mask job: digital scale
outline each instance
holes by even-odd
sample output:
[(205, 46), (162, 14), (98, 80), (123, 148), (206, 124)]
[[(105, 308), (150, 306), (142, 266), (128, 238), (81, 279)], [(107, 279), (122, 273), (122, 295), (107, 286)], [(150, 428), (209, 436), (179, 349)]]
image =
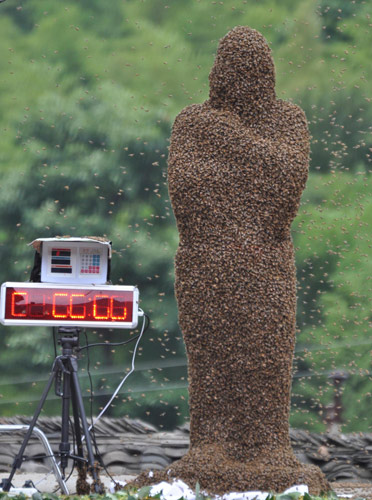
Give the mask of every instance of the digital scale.
[(139, 292), (136, 286), (120, 286), (107, 284), (111, 254), (111, 242), (90, 238), (42, 238), (33, 241), (30, 245), (34, 247), (40, 260), (40, 282), (29, 282), (25, 283), (7, 282), (1, 286), (0, 313), (0, 321), (3, 325), (88, 327), (135, 328), (138, 323), (138, 312)]
[(105, 284), (108, 280), (108, 264), (111, 257), (111, 243), (108, 241), (101, 241), (88, 238), (45, 238), (32, 241), (31, 245), (37, 248), (40, 244), (41, 264), (41, 282), (58, 283), (72, 283)]

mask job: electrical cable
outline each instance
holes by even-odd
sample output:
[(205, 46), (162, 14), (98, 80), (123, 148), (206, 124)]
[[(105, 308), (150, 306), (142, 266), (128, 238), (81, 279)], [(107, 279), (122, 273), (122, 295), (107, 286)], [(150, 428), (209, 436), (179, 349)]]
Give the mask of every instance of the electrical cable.
[[(103, 414), (110, 405), (112, 401), (116, 396), (125, 381), (134, 370), (134, 361), (136, 353), (137, 348), (140, 340), (143, 334), (149, 326), (150, 321), (149, 316), (143, 313), (144, 317), (142, 328), (140, 334), (135, 337), (138, 338), (133, 354), (132, 359), (132, 367), (131, 371), (127, 374), (121, 382), (116, 390), (110, 400), (95, 421), (94, 421), (88, 431), (92, 431), (92, 438), (96, 451), (97, 456), (99, 457), (100, 463), (103, 468), (108, 476), (116, 486), (121, 484), (113, 478), (106, 466), (99, 451), (96, 441), (96, 437), (94, 431), (94, 426), (102, 416)], [(122, 342), (117, 344), (122, 345)], [(147, 319), (147, 325), (145, 324)], [(135, 340), (133, 338), (130, 340)], [(89, 375), (89, 369), (88, 372)]]
[[(118, 346), (125, 345), (139, 338), (140, 335), (137, 335), (133, 337), (124, 341), (115, 343), (111, 342), (105, 342), (90, 344), (86, 343), (86, 344), (87, 345), (76, 348), (76, 352), (79, 352), (83, 350), (88, 349), (91, 347), (102, 346)], [(140, 308), (139, 310), (146, 319), (148, 322), (144, 331), (148, 328), (150, 320), (148, 315), (144, 313)]]
[[(90, 372), (90, 368), (89, 347), (95, 347), (98, 345), (104, 346), (109, 345), (114, 346), (127, 344), (132, 341), (138, 339), (139, 335), (132, 337), (129, 341), (119, 342), (88, 344), (88, 338), (84, 330), (86, 344), (83, 348), (87, 350), (87, 371), (89, 379), (91, 397), (90, 398), (90, 419), (92, 423), (90, 429), (91, 436), (95, 451), (95, 453), (99, 460), (100, 465), (101, 465), (108, 476), (115, 485), (119, 484), (112, 475), (111, 475), (104, 462), (101, 454), (98, 448), (95, 431), (93, 423), (93, 383), (92, 378)], [(147, 321), (149, 316), (146, 316)], [(148, 320), (147, 327), (149, 323)]]
[(85, 329), (83, 332), (85, 336), (86, 345), (85, 347), (87, 350), (87, 372), (89, 381), (90, 389), (90, 399), (89, 397), (90, 419), (92, 428), (91, 433), (92, 442), (93, 442), (95, 450), (95, 454), (99, 457), (101, 464), (103, 461), (96, 442), (95, 430), (93, 424), (93, 398), (94, 394), (93, 383), (90, 371), (90, 361), (89, 348), (88, 339)]
[(149, 317), (140, 309), (138, 310), (142, 313), (144, 317), (141, 331), (137, 339), (133, 352), (131, 365), (131, 369), (124, 377), (116, 389), (108, 402), (93, 422), (93, 424), (89, 428), (89, 432), (93, 426), (94, 427), (100, 419), (110, 406), (112, 402), (129, 376), (133, 373), (135, 367), (134, 363), (139, 343), (145, 330), (146, 320), (147, 319), (149, 324)]
[[(149, 316), (140, 309), (139, 310), (142, 314), (144, 318), (140, 334), (133, 338), (129, 340), (132, 341), (137, 339), (133, 352), (131, 365), (131, 369), (124, 377), (114, 392), (110, 399), (106, 405), (97, 417), (92, 423), (88, 430), (91, 434), (92, 439), (95, 447), (96, 453), (100, 457), (100, 462), (104, 469), (107, 474), (114, 483), (115, 485), (119, 484), (112, 476), (107, 469), (99, 452), (98, 447), (96, 443), (96, 438), (94, 432), (94, 427), (109, 407), (116, 396), (127, 379), (133, 372), (135, 368), (134, 362), (138, 347), (140, 341), (144, 333), (148, 327), (150, 323)], [(89, 347), (94, 347), (100, 344), (88, 344), (82, 347), (87, 349), (89, 354)], [(127, 344), (128, 341), (117, 343), (113, 343), (110, 345), (120, 345)], [(91, 385), (91, 395), (93, 385), (91, 379), (89, 371), (89, 363), (88, 365), (88, 372)], [(111, 344), (103, 343), (99, 345), (107, 346)], [(85, 436), (82, 436), (82, 441), (84, 441)]]
[(119, 346), (127, 344), (135, 340), (140, 336), (138, 335), (124, 341), (116, 343), (111, 343), (107, 342), (100, 343), (88, 344), (84, 346), (80, 347), (76, 349), (77, 352), (81, 352), (83, 350), (88, 349), (92, 347), (101, 346)]
[(93, 384), (91, 375), (90, 370), (90, 362), (89, 349), (90, 345), (88, 343), (88, 339), (87, 334), (85, 329), (83, 332), (85, 337), (86, 345), (84, 346), (87, 350), (87, 372), (89, 381), (90, 389), (90, 396), (89, 400), (90, 404), (90, 419), (93, 424)]

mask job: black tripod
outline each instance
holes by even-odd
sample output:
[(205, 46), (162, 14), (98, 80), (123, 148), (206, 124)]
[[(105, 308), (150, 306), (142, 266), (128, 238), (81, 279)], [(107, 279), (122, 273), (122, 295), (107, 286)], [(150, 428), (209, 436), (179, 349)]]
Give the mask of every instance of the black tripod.
[[(102, 493), (102, 487), (99, 480), (88, 426), (78, 376), (78, 367), (77, 360), (74, 350), (78, 347), (80, 330), (76, 328), (59, 328), (58, 332), (60, 336), (59, 340), (62, 350), (62, 355), (56, 357), (52, 367), (52, 372), (44, 390), (20, 449), (14, 460), (9, 478), (3, 480), (2, 485), (3, 491), (9, 491), (11, 487), (11, 482), (17, 469), (21, 467), (25, 450), (53, 382), (55, 382), (56, 394), (62, 398), (62, 414), (61, 441), (59, 447), (60, 464), (62, 471), (62, 478), (65, 479), (65, 470), (71, 457), (77, 464), (80, 471), (86, 466), (91, 473), (95, 492)], [(70, 400), (72, 404), (74, 423), (74, 430), (76, 441), (77, 455), (70, 453), (69, 431)], [(87, 458), (84, 457), (81, 427), (84, 435), (87, 454)]]

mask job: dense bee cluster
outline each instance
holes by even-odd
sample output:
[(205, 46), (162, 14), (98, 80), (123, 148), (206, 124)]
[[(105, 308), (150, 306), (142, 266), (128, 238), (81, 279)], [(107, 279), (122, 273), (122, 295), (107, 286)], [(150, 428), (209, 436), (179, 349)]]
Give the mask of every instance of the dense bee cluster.
[[(154, 473), (152, 482), (174, 477), (182, 479), (193, 488), (198, 480), (202, 488), (217, 494), (255, 489), (280, 491), (294, 484), (308, 484), (311, 493), (317, 494), (330, 488), (318, 467), (303, 465), (295, 458), (290, 445), (288, 420), (295, 332), (296, 299), (294, 254), (290, 233), (290, 226), (297, 212), (308, 173), (309, 139), (306, 119), (302, 110), (293, 104), (276, 99), (274, 66), (269, 47), (261, 34), (247, 27), (236, 27), (220, 41), (215, 62), (210, 74), (210, 98), (204, 104), (188, 106), (177, 116), (172, 133), (169, 160), (169, 190), (181, 240), (176, 257), (176, 294), (179, 310), (179, 318), (188, 354), (191, 427), (191, 445), (187, 455), (164, 471)], [(141, 475), (137, 484), (149, 483), (149, 476)]]

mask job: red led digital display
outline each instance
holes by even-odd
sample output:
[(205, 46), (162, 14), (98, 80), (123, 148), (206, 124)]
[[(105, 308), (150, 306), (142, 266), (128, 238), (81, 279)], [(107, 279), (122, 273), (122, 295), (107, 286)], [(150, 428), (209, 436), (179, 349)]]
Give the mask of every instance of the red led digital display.
[(118, 323), (131, 325), (137, 318), (133, 317), (137, 309), (135, 293), (138, 289), (123, 290), (124, 287), (80, 287), (48, 286), (32, 284), (19, 284), (11, 286), (3, 284), (2, 303), (5, 298), (5, 304), (2, 304), (2, 319), (4, 323), (11, 319), (11, 323), (22, 324), (66, 323), (78, 325), (82, 323), (92, 326), (98, 326), (102, 323), (114, 326)]

